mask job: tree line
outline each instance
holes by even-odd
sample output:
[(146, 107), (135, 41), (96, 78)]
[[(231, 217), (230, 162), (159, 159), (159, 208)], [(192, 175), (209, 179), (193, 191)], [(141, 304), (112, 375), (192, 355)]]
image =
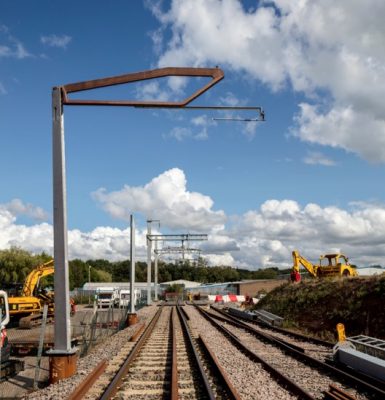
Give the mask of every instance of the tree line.
[[(187, 260), (175, 264), (158, 261), (158, 283), (181, 279), (205, 283), (232, 282), (247, 279), (275, 279), (279, 274), (286, 273), (290, 270), (280, 270), (276, 268), (259, 269), (254, 271), (226, 266), (208, 266), (203, 258), (199, 258), (196, 262), (192, 263)], [(69, 261), (69, 275), (70, 289), (81, 288), (87, 281), (96, 282), (128, 282), (130, 278), (130, 259), (114, 262), (105, 259), (87, 260), (74, 259)], [(53, 258), (46, 253), (34, 254), (20, 248), (13, 247), (6, 250), (0, 250), (0, 278), (3, 288), (16, 283), (22, 284), (29, 273), (37, 266)], [(147, 282), (147, 262), (137, 261), (135, 267), (135, 282)], [(44, 277), (44, 286), (53, 286), (53, 276)], [(152, 266), (152, 276), (155, 270)]]

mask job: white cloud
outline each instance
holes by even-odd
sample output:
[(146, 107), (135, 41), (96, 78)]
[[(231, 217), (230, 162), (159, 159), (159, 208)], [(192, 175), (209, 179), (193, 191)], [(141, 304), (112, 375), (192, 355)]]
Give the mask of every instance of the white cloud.
[[(303, 206), (292, 200), (267, 200), (256, 210), (251, 210), (241, 215), (232, 217), (225, 227), (224, 222), (225, 216), (222, 211), (213, 211), (211, 199), (199, 193), (187, 192), (185, 179), (182, 171), (175, 169), (162, 174), (143, 187), (131, 188), (127, 187), (120, 192), (109, 193), (97, 192), (96, 196), (110, 213), (121, 219), (127, 219), (128, 212), (133, 211), (146, 213), (150, 210), (154, 211), (153, 216), (161, 219), (162, 225), (189, 231), (195, 229), (209, 234), (209, 240), (193, 246), (201, 248), (204, 256), (211, 265), (221, 264), (253, 269), (272, 266), (283, 268), (291, 266), (291, 251), (296, 248), (308, 259), (315, 262), (321, 254), (337, 252), (342, 252), (349, 256), (351, 262), (360, 266), (382, 264), (385, 257), (383, 242), (385, 235), (385, 204), (353, 203), (346, 210), (333, 206), (325, 207), (312, 203)], [(52, 254), (53, 250), (53, 230), (51, 224), (44, 222), (28, 226), (18, 223), (16, 216), (27, 213), (34, 215), (41, 208), (23, 204), (19, 200), (0, 205), (0, 249), (18, 246), (33, 252), (45, 251)], [(129, 258), (129, 229), (121, 229), (105, 226), (84, 233), (77, 229), (68, 231), (69, 251), (70, 259), (76, 258), (87, 259), (105, 258), (114, 261)], [(138, 227), (136, 235), (137, 257), (141, 260), (146, 260), (146, 227)], [(162, 206), (153, 210), (153, 205), (160, 202)]]
[(177, 141), (181, 142), (187, 139), (200, 140), (204, 140), (208, 139), (208, 136), (207, 127), (203, 127), (202, 129), (197, 132), (193, 131), (193, 129), (178, 126), (173, 128), (172, 128), (170, 132), (167, 134), (162, 135), (165, 139), (170, 138), (176, 139)]
[(37, 207), (29, 203), (26, 204), (19, 199), (14, 199), (4, 205), (0, 205), (0, 209), (6, 210), (16, 217), (20, 215), (24, 215), (29, 217), (35, 220), (42, 221), (47, 220), (48, 216), (47, 212), (40, 207)]
[(161, 88), (159, 82), (155, 80), (151, 80), (144, 83), (139, 84), (136, 88), (135, 94), (137, 99), (142, 100), (165, 101), (169, 101), (169, 93), (163, 88)]
[(320, 144), (343, 149), (347, 151), (356, 153), (370, 162), (385, 162), (385, 119), (375, 119), (367, 113), (355, 111), (352, 107), (340, 108), (335, 108), (324, 114), (318, 111), (318, 107), (303, 103), (300, 106), (300, 113), (296, 116), (297, 130), (294, 135), (307, 142)]
[(336, 165), (335, 161), (327, 157), (323, 154), (319, 152), (308, 152), (308, 154), (303, 158), (303, 162), (306, 164), (313, 165), (334, 166)]
[[(6, 204), (0, 204), (0, 249), (4, 249), (16, 246), (37, 254), (43, 251), (53, 255), (53, 229), (52, 225), (45, 222), (28, 226), (17, 222), (17, 216), (23, 214), (33, 211), (32, 214), (39, 213), (40, 208), (31, 205), (23, 206), (17, 200)], [(108, 227), (98, 227), (89, 232), (82, 232), (76, 229), (68, 231), (68, 240), (69, 258), (92, 259), (102, 258), (114, 261), (121, 260), (129, 258), (129, 254), (130, 232), (128, 228), (124, 230)], [(146, 231), (138, 229), (136, 235), (137, 256), (144, 260), (146, 256)]]
[(235, 261), (233, 257), (230, 253), (226, 253), (222, 254), (204, 254), (203, 256), (205, 260), (207, 260), (208, 264), (214, 266), (222, 266), (220, 265), (227, 266), (235, 266)]
[(52, 249), (52, 226), (46, 223), (37, 224), (29, 227), (28, 226), (16, 223), (16, 215), (20, 213), (20, 211), (14, 208), (18, 208), (8, 204), (0, 204), (0, 249), (8, 248), (11, 246), (19, 246), (27, 250), (36, 251), (48, 250)]
[[(385, 251), (382, 244), (385, 231), (385, 205), (353, 204), (350, 210), (345, 210), (335, 207), (321, 207), (316, 204), (308, 204), (302, 207), (294, 201), (286, 200), (269, 200), (261, 205), (260, 210), (250, 211), (237, 218), (236, 222), (228, 231), (228, 235), (237, 239), (237, 243), (240, 248), (238, 260), (249, 266), (255, 265), (274, 266), (290, 266), (291, 262), (290, 252), (294, 249), (299, 249), (303, 255), (315, 261), (319, 255), (332, 252), (342, 251), (350, 257), (353, 263), (360, 264), (380, 263)], [(379, 259), (378, 254), (382, 254)]]
[[(159, 66), (178, 65), (220, 65), (227, 69), (243, 72), (267, 85), (275, 92), (289, 85), (309, 98), (316, 105), (302, 104), (295, 130), (297, 136), (303, 140), (344, 149), (370, 161), (385, 162), (385, 106), (383, 100), (385, 93), (385, 53), (383, 45), (385, 34), (385, 3), (381, 0), (335, 2), (331, 0), (294, 2), (286, 0), (263, 1), (254, 9), (245, 10), (241, 2), (234, 0), (173, 0), (168, 10), (162, 11), (160, 3), (147, 3), (160, 23), (162, 32), (169, 28), (170, 38), (159, 57)], [(320, 93), (327, 93), (326, 99)]]
[(225, 215), (223, 211), (213, 211), (213, 202), (211, 198), (196, 192), (188, 192), (186, 178), (183, 171), (177, 168), (173, 168), (163, 173), (142, 187), (135, 187), (125, 186), (119, 191), (107, 193), (105, 189), (102, 188), (93, 193), (93, 198), (101, 204), (104, 210), (108, 212), (111, 216), (129, 221), (130, 212), (139, 212), (151, 219), (155, 218), (161, 220), (163, 224), (172, 229), (177, 229), (184, 228), (185, 230), (192, 231), (222, 228), (225, 221)]
[(71, 41), (73, 37), (66, 35), (61, 35), (51, 34), (49, 35), (42, 35), (40, 38), (41, 43), (50, 47), (55, 47), (59, 48), (66, 49), (68, 45)]
[(0, 57), (22, 59), (33, 56), (27, 50), (22, 42), (11, 34), (7, 26), (1, 24), (0, 29)]

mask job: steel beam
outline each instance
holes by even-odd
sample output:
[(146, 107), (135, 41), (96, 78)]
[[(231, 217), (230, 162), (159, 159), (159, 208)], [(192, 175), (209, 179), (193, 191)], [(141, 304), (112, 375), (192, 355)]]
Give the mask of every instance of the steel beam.
[[(170, 254), (189, 253), (193, 253), (200, 254), (202, 250), (200, 249), (193, 248), (179, 247), (162, 247), (164, 248), (154, 250), (155, 254)], [(157, 243), (157, 241), (154, 242)]]
[(365, 374), (373, 377), (380, 380), (384, 380), (385, 374), (385, 360), (366, 354), (351, 348), (343, 347), (339, 347), (334, 357), (338, 359), (338, 361), (348, 366)]
[(148, 240), (153, 241), (203, 241), (208, 240), (208, 235), (206, 234), (156, 234), (152, 235), (151, 234), (147, 235)]

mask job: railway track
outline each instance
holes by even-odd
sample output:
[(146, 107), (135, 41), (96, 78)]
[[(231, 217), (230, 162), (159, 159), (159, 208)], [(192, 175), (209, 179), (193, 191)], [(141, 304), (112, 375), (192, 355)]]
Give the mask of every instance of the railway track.
[(219, 315), (236, 322), (242, 322), (252, 328), (256, 329), (261, 333), (269, 335), (290, 345), (321, 361), (326, 361), (328, 357), (330, 357), (334, 345), (331, 343), (297, 333), (292, 332), (278, 327), (269, 326), (266, 324), (255, 321), (245, 320), (237, 316), (232, 315), (227, 312), (216, 307), (212, 307), (210, 312), (214, 315)]
[(267, 399), (327, 399), (354, 400), (381, 399), (385, 398), (385, 391), (335, 368), (311, 356), (301, 345), (301, 341), (297, 338), (295, 343), (285, 341), (282, 332), (279, 337), (273, 337), (272, 332), (264, 331), (256, 333), (256, 327), (230, 318), (214, 310), (207, 311), (201, 307), (172, 305), (160, 307), (155, 316), (145, 329), (140, 330), (140, 336), (122, 347), (122, 353), (95, 369), (95, 383), (89, 376), (87, 386), (79, 389), (76, 399), (173, 399), (240, 399), (244, 400)]
[[(115, 399), (221, 399), (241, 399), (219, 365), (217, 365), (214, 353), (206, 346), (204, 340), (193, 338), (189, 332), (186, 316), (177, 305), (173, 307), (161, 307), (151, 322), (131, 350), (119, 369), (114, 375), (109, 383), (104, 389), (102, 394), (95, 396), (88, 394), (86, 398)], [(94, 386), (100, 386), (100, 382), (96, 381)]]
[[(297, 382), (297, 386), (304, 391), (299, 397), (321, 399), (325, 398), (356, 399), (380, 399), (385, 398), (385, 392), (379, 388), (328, 364), (307, 354), (305, 350), (296, 344), (286, 342), (281, 338), (276, 338), (244, 323), (210, 312), (205, 311), (200, 307), (196, 308), (202, 316), (231, 340), (239, 349), (257, 362), (259, 362), (283, 384), (287, 386)], [(340, 392), (337, 398), (327, 387), (332, 387)], [(290, 389), (295, 392), (297, 388)]]

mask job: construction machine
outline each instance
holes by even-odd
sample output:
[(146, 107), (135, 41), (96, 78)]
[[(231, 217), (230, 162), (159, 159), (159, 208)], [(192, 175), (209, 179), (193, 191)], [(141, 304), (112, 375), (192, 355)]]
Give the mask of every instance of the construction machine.
[(292, 252), (293, 260), (293, 265), (291, 275), (291, 280), (298, 283), (301, 279), (300, 270), (301, 265), (308, 271), (310, 275), (317, 278), (330, 277), (337, 277), (358, 276), (357, 272), (355, 268), (349, 264), (348, 259), (345, 255), (339, 253), (323, 255), (320, 256), (319, 264), (313, 264), (302, 256), (296, 250)]
[(10, 319), (9, 308), (8, 303), (8, 299), (7, 295), (5, 291), (0, 291), (0, 357), (0, 381), (8, 378), (16, 374), (24, 369), (24, 362), (17, 360), (10, 359), (11, 346), (8, 340), (7, 334), (6, 327)]
[(20, 296), (10, 297), (8, 298), (9, 306), (9, 310), (11, 317), (21, 317), (19, 320), (19, 327), (24, 328), (30, 328), (36, 325), (40, 324), (42, 314), (43, 306), (46, 302), (48, 305), (48, 320), (52, 320), (54, 309), (54, 296), (53, 291), (48, 291), (40, 287), (40, 280), (44, 277), (54, 273), (54, 262), (52, 260), (38, 266), (30, 272), (25, 281)]

